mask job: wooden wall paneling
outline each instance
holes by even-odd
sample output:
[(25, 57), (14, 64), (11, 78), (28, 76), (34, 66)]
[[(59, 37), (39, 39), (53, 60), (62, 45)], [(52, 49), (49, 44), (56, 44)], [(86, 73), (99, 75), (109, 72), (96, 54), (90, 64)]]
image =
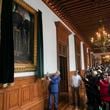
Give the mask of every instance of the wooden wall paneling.
[[(19, 109), (20, 105), (20, 97), (21, 99), (20, 94), (20, 89), (16, 87), (14, 88), (8, 88), (5, 93), (6, 94), (5, 101), (6, 99), (5, 104), (6, 104), (5, 107), (6, 105), (6, 110), (11, 110), (11, 109), (15, 110)], [(5, 110), (5, 109), (4, 108), (4, 110)]]
[(70, 32), (63, 24), (59, 22), (55, 22), (56, 25), (57, 37), (58, 42), (61, 42), (67, 46), (68, 40), (68, 36), (70, 33)]
[(91, 57), (91, 62), (92, 60), (91, 66), (95, 65), (95, 58), (92, 52)]
[(76, 60), (76, 68), (79, 70), (81, 70), (81, 56), (80, 53), (81, 55), (80, 50), (80, 38), (79, 40), (77, 36), (75, 36), (75, 48)]
[(87, 68), (89, 65), (89, 49), (87, 47)]
[(27, 77), (25, 78), (17, 78), (16, 77), (14, 86), (3, 89), (0, 89), (0, 110), (25, 110), (23, 109), (27, 110), (30, 109), (34, 110), (33, 107), (36, 108), (38, 108), (38, 110), (45, 110), (43, 109), (47, 106), (47, 102), (48, 88), (48, 82), (46, 80), (36, 79), (36, 81), (34, 77)]
[(90, 50), (90, 68), (92, 65), (92, 54)]
[(68, 76), (69, 83), (68, 81), (69, 85), (69, 90), (68, 88), (69, 96), (69, 104), (73, 104), (73, 98), (72, 91), (71, 82), (71, 78), (74, 73), (74, 71), (69, 71)]
[(67, 71), (65, 71), (65, 68), (67, 68), (67, 65), (65, 65), (65, 63), (68, 64), (64, 61), (66, 60), (67, 62), (66, 58), (67, 60), (67, 43), (68, 39), (67, 41), (68, 37), (68, 33), (67, 30), (62, 23), (58, 22), (56, 23), (57, 35), (57, 41), (58, 49), (57, 47), (58, 51), (58, 63), (59, 67), (58, 68), (60, 69), (61, 75), (61, 79), (62, 79), (60, 87), (60, 91), (63, 92), (66, 90), (66, 85), (64, 84), (68, 82), (66, 82), (67, 79), (67, 75), (66, 77)]
[(31, 100), (37, 100), (38, 96), (38, 83), (33, 83), (35, 84), (31, 85), (31, 89), (30, 94), (31, 92), (31, 98), (32, 96)]
[(60, 90), (60, 94), (62, 95), (66, 93), (67, 95), (68, 93), (68, 88), (69, 90), (68, 85), (68, 75), (69, 71), (68, 64), (69, 60), (68, 59), (69, 54), (68, 49), (68, 37), (71, 32), (60, 22), (56, 22), (55, 25), (56, 23), (56, 27), (57, 41), (57, 59), (58, 69), (59, 69), (61, 73), (60, 77), (61, 75)]
[(42, 84), (43, 92), (43, 96), (46, 97), (47, 97), (48, 93), (48, 84), (46, 80), (42, 81), (43, 83)]
[(35, 92), (36, 93), (34, 89), (35, 87), (34, 88), (35, 84), (31, 84), (30, 89), (30, 101), (31, 101), (35, 100), (33, 99), (36, 98)]
[(90, 66), (90, 50), (91, 49), (87, 48), (87, 66)]
[(0, 110), (44, 110), (46, 108), (47, 104), (47, 99), (48, 91), (47, 93), (48, 89), (47, 90), (48, 86), (48, 82), (45, 80), (37, 79), (36, 80), (34, 76), (33, 77), (29, 77), (15, 78), (15, 84), (12, 86), (7, 87), (9, 88), (0, 88)]
[(40, 80), (38, 80), (38, 97), (41, 98), (42, 96), (43, 87), (42, 89), (41, 86), (42, 88), (42, 84)]
[(21, 104), (24, 105), (30, 102), (30, 98), (31, 92), (30, 91), (30, 87), (31, 86), (27, 85), (21, 88), (21, 102), (22, 100)]
[(45, 89), (44, 85), (44, 81), (41, 80), (42, 92), (42, 97), (45, 97), (44, 91)]
[(89, 66), (91, 66), (91, 50), (89, 48), (89, 54), (88, 52), (89, 56)]
[(84, 45), (84, 57), (85, 69), (87, 68), (87, 48), (85, 44)]
[(3, 91), (0, 91), (0, 110), (3, 110), (4, 104), (4, 95)]

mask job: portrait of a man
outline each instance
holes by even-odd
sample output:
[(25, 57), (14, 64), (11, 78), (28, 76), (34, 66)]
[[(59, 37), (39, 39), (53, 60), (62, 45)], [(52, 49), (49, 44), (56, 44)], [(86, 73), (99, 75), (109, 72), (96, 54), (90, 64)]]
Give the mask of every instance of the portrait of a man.
[(13, 17), (13, 31), (14, 47), (14, 53), (15, 63), (32, 63), (33, 56), (32, 55), (33, 47), (32, 43), (33, 45), (34, 28), (34, 18), (32, 14), (21, 6), (15, 2), (13, 4), (13, 10), (12, 8), (13, 15), (12, 13)]

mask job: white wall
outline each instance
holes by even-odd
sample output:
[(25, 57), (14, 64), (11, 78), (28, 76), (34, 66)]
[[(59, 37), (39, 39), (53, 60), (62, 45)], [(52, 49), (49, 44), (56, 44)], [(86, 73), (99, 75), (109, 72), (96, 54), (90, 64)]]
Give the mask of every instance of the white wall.
[[(56, 22), (54, 21), (59, 21), (67, 27), (69, 31), (73, 33), (64, 23), (61, 19), (54, 14), (43, 2), (42, 0), (24, 0), (24, 1), (36, 10), (40, 9), (39, 10), (42, 12), (43, 22), (42, 20), (43, 24), (43, 38), (44, 54), (44, 73), (45, 75), (48, 71), (49, 72), (51, 73), (56, 71), (57, 69), (57, 56), (56, 41), (56, 28), (54, 23)], [(30, 74), (26, 72), (22, 72), (24, 73), (15, 73), (15, 77), (19, 77), (21, 76), (22, 78), (23, 74), (25, 77), (26, 75), (29, 76), (34, 75), (34, 73), (30, 72)]]
[(75, 71), (76, 70), (76, 66), (75, 53), (75, 41), (74, 34), (70, 34), (72, 35), (69, 35), (69, 71)]
[(43, 32), (43, 37), (44, 53), (44, 74), (46, 74), (48, 72), (55, 72), (57, 69), (57, 57), (56, 50), (57, 52), (56, 47), (56, 28), (54, 22), (58, 20), (58, 16), (57, 18), (50, 9), (40, 0), (24, 0), (35, 9), (38, 10), (38, 9), (42, 12)]
[(84, 46), (83, 48), (84, 44), (81, 40), (80, 44), (81, 48), (80, 47), (81, 51), (81, 70), (84, 70), (85, 69), (84, 58)]

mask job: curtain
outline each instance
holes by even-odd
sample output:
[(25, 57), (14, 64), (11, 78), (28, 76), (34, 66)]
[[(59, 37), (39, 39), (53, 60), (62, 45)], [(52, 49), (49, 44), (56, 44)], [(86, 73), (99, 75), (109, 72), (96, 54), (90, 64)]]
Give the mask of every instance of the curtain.
[(2, 0), (2, 6), (1, 21), (1, 32), (0, 47), (0, 83), (10, 83), (14, 81), (14, 53), (13, 40), (13, 36), (12, 21), (12, 0)]
[(37, 63), (38, 61), (37, 65), (39, 65), (37, 67), (36, 76), (40, 78), (44, 77), (44, 67), (43, 63), (44, 65), (43, 58), (43, 35), (42, 22), (42, 12), (39, 10), (37, 14), (38, 14), (37, 21), (37, 26), (38, 24), (37, 29)]

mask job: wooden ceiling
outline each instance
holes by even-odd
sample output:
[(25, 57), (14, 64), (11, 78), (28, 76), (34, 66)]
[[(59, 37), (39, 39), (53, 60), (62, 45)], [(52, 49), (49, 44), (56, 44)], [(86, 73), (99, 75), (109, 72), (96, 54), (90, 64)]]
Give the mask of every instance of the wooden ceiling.
[[(76, 34), (81, 36), (84, 40), (85, 41), (90, 45), (90, 40), (91, 38), (95, 33), (99, 27), (100, 23), (98, 22), (102, 21), (102, 22), (107, 29), (107, 30), (110, 34), (110, 0), (43, 0), (46, 4), (48, 6), (65, 22), (71, 29), (75, 31)], [(95, 50), (94, 48), (94, 52), (98, 52), (100, 50), (96, 48)], [(108, 48), (108, 51), (110, 51), (110, 48)]]

